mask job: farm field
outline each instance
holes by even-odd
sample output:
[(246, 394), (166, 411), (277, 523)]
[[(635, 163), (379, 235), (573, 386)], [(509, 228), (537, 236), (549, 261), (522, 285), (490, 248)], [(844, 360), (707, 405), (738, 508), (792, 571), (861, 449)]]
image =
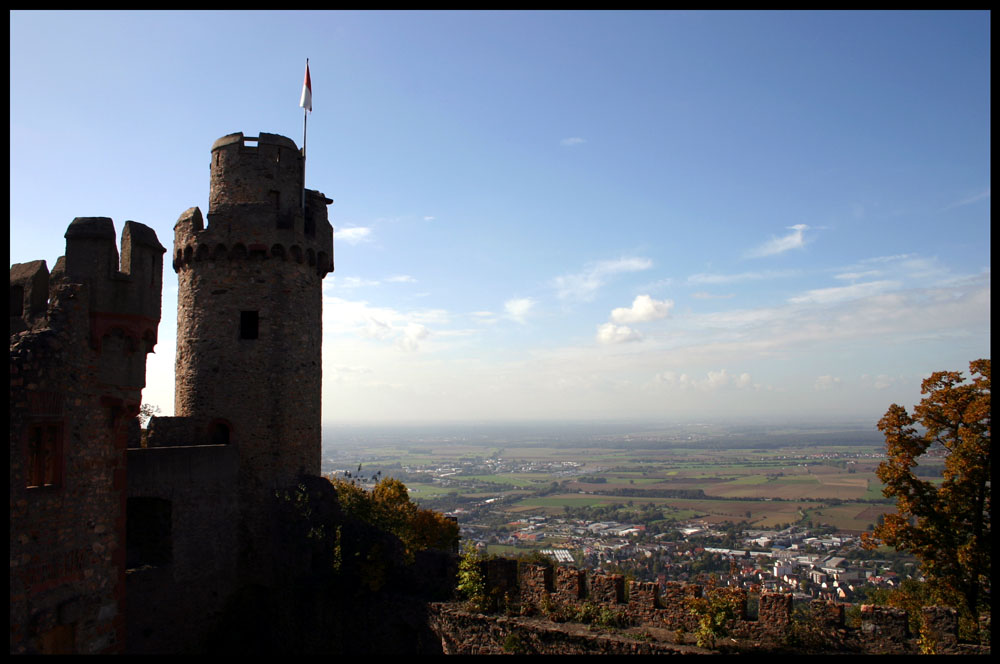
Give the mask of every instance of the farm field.
[(882, 486), (874, 473), (882, 457), (882, 445), (795, 445), (786, 447), (734, 448), (657, 447), (634, 441), (596, 446), (547, 445), (541, 442), (471, 444), (459, 442), (409, 441), (404, 444), (369, 445), (340, 451), (330, 466), (354, 469), (360, 462), (367, 473), (402, 477), (415, 500), (433, 505), (440, 500), (484, 502), (503, 498), (490, 509), (502, 509), (515, 517), (533, 514), (560, 515), (570, 508), (655, 505), (667, 518), (678, 520), (698, 519), (707, 523), (746, 522), (753, 527), (766, 528), (789, 523), (825, 523), (846, 531), (863, 531), (893, 507), (880, 495)]

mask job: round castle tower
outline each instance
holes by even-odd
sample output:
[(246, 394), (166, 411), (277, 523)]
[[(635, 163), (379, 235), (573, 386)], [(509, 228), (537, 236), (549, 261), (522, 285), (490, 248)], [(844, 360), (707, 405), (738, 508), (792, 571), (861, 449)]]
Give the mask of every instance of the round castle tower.
[(304, 157), (291, 139), (264, 132), (254, 139), (237, 132), (217, 140), (212, 147), (210, 200), (206, 227), (199, 208), (188, 209), (175, 224), (173, 263), (179, 281), (175, 391), (175, 416), (190, 418), (197, 444), (222, 443), (234, 445), (238, 450), (240, 497), (244, 516), (278, 487), (290, 485), (301, 473), (319, 475), (321, 454), (322, 318), (322, 279), (333, 270), (333, 231), (326, 212), (332, 201), (317, 191), (303, 190)]

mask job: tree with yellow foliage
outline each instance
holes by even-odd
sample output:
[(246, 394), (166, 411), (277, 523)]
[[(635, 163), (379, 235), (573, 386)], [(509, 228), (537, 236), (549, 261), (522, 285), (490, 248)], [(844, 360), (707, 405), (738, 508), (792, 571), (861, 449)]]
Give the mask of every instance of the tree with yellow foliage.
[[(901, 406), (893, 404), (878, 424), (886, 439), (887, 457), (876, 472), (884, 485), (883, 494), (896, 500), (897, 514), (885, 514), (884, 522), (864, 537), (866, 547), (873, 548), (881, 542), (912, 553), (921, 560), (923, 573), (939, 598), (958, 597), (964, 604), (964, 612), (975, 619), (983, 609), (989, 610), (991, 583), (991, 459), (990, 359), (980, 359), (970, 363), (971, 382), (966, 382), (960, 372), (936, 372), (923, 381), (921, 392), (924, 396), (911, 415)], [(944, 469), (941, 483), (920, 479), (913, 471), (920, 458), (928, 454), (944, 456)]]
[(457, 523), (432, 510), (421, 509), (410, 500), (408, 490), (404, 483), (394, 478), (384, 477), (377, 482), (370, 492), (355, 484), (339, 478), (330, 480), (336, 489), (342, 509), (356, 518), (365, 521), (397, 536), (403, 543), (409, 558), (417, 551), (430, 548), (450, 550), (457, 546), (459, 531)]

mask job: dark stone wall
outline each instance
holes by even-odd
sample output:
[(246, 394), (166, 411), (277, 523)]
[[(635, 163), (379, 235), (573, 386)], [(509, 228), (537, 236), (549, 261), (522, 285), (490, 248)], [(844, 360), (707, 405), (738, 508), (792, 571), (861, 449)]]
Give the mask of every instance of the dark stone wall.
[(10, 641), (12, 653), (121, 653), (125, 645), (126, 487), (126, 451), (129, 426), (138, 412), (145, 375), (145, 357), (153, 349), (160, 312), (162, 249), (150, 228), (130, 221), (124, 225), (120, 264), (113, 223), (108, 218), (77, 218), (67, 230), (66, 256), (59, 259), (50, 275), (43, 260), (11, 267), (11, 293), (21, 299), (11, 307), (10, 342)]
[(577, 602), (583, 599), (587, 595), (586, 580), (586, 576), (585, 571), (569, 567), (564, 567), (560, 566), (555, 568), (555, 591), (554, 596), (557, 601), (568, 602)]
[[(53, 317), (57, 328), (20, 337), (11, 347), (10, 443), (10, 620), (12, 653), (62, 652), (67, 653), (118, 652), (124, 644), (121, 613), (124, 534), (122, 495), (123, 488), (124, 455), (113, 427), (106, 425), (113, 412), (100, 404), (100, 394), (96, 392), (96, 367), (88, 365), (86, 354), (76, 351), (89, 345), (89, 319), (85, 287), (65, 286), (55, 294), (55, 302), (63, 311)], [(31, 486), (32, 429), (53, 427), (59, 439), (57, 478), (51, 486)]]
[[(220, 445), (193, 447), (162, 447), (128, 450), (129, 536), (130, 567), (127, 573), (128, 635), (128, 652), (135, 654), (199, 651), (225, 603), (237, 589), (239, 512), (237, 484), (238, 460), (236, 447)], [(141, 521), (139, 500), (156, 499), (169, 511), (167, 524), (148, 524)], [(152, 527), (164, 531), (157, 537), (155, 555), (135, 550), (142, 545), (143, 531)]]
[[(692, 612), (692, 600), (723, 592), (734, 605), (736, 616), (726, 625), (727, 637), (722, 648), (731, 652), (916, 654), (930, 646), (938, 653), (987, 654), (990, 646), (958, 642), (958, 619), (954, 609), (939, 607), (924, 608), (925, 633), (923, 642), (908, 631), (908, 614), (896, 608), (862, 605), (860, 628), (845, 627), (843, 603), (816, 600), (811, 603), (809, 618), (798, 622), (792, 620), (792, 595), (767, 592), (760, 594), (757, 620), (747, 618), (747, 591), (728, 588), (706, 589), (699, 585), (668, 582), (661, 594), (658, 583), (630, 582), (626, 602), (623, 597), (623, 578), (619, 575), (590, 575), (576, 568), (526, 564), (520, 569), (518, 602), (501, 607), (508, 615), (471, 614), (458, 605), (435, 605), (432, 612), (434, 628), (442, 640), (444, 651), (456, 654), (495, 654), (524, 646), (523, 652), (563, 652), (548, 644), (560, 643), (567, 653), (608, 653), (607, 634), (595, 634), (589, 642), (581, 636), (580, 629), (604, 632), (593, 624), (573, 626), (566, 617), (586, 615), (587, 604), (611, 611), (623, 621), (625, 632), (652, 645), (613, 652), (668, 652), (675, 645), (689, 645), (698, 628), (698, 616)], [(551, 636), (560, 631), (570, 632), (570, 636)], [(585, 584), (586, 594), (576, 593)]]
[(432, 629), (440, 636), (442, 654), (456, 655), (546, 654), (559, 655), (605, 654), (616, 655), (710, 654), (710, 651), (692, 645), (676, 644), (654, 638), (643, 632), (600, 633), (592, 631), (585, 625), (555, 624), (541, 619), (510, 616), (488, 616), (468, 612), (453, 605), (433, 604), (430, 608), (429, 618)]

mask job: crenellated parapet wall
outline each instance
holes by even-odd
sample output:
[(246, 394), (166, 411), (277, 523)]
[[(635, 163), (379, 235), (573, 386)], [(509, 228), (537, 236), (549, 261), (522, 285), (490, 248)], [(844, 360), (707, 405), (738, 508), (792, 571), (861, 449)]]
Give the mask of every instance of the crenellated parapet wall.
[[(81, 217), (73, 220), (66, 233), (66, 250), (49, 273), (45, 260), (13, 265), (10, 270), (10, 331), (12, 347), (27, 348), (43, 338), (54, 340), (72, 350), (75, 362), (85, 362), (87, 367), (96, 370), (89, 388), (98, 393), (103, 404), (116, 406), (132, 414), (138, 409), (145, 380), (146, 356), (154, 349), (161, 312), (163, 248), (152, 229), (133, 221), (126, 221), (122, 231), (120, 256), (117, 246), (113, 220), (102, 217)], [(67, 363), (57, 363), (54, 358), (47, 375), (50, 385), (60, 373), (81, 380), (80, 372), (70, 372)], [(61, 393), (65, 388), (59, 387), (48, 390)], [(89, 347), (92, 357), (80, 352)]]
[[(301, 211), (293, 217), (295, 223), (287, 228), (262, 224), (246, 225), (228, 222), (226, 217), (216, 217), (215, 223), (205, 227), (201, 210), (195, 206), (182, 213), (175, 225), (175, 243), (172, 267), (178, 273), (202, 263), (226, 269), (239, 267), (240, 262), (259, 261), (272, 265), (281, 265), (315, 275), (320, 280), (333, 271), (333, 230), (327, 219), (326, 206), (332, 202), (319, 192), (307, 190), (307, 216), (303, 217)], [(310, 233), (305, 233), (304, 228), (315, 229)], [(304, 225), (306, 219), (312, 220), (309, 226)], [(264, 216), (261, 209), (255, 217)]]
[(320, 192), (304, 188), (304, 157), (291, 139), (279, 135), (263, 133), (256, 137), (247, 137), (240, 131), (218, 139), (212, 148), (210, 193), (207, 226), (199, 208), (191, 208), (182, 214), (175, 225), (173, 268), (179, 273), (193, 264), (210, 261), (221, 265), (229, 261), (268, 260), (300, 266), (302, 270), (312, 271), (321, 279), (333, 270), (333, 229), (329, 221), (327, 208), (333, 201)]
[(119, 255), (113, 222), (107, 218), (76, 218), (66, 232), (66, 251), (50, 273), (44, 260), (15, 265), (10, 269), (10, 525), (11, 653), (120, 653), (125, 646), (126, 492), (126, 448), (144, 388), (146, 357), (156, 342), (160, 315), (163, 248), (150, 228), (128, 220), (123, 228)]
[[(43, 328), (49, 325), (49, 302), (54, 294), (51, 290), (64, 284), (81, 284), (87, 287), (86, 304), (89, 314), (89, 346), (100, 351), (105, 339), (116, 334), (124, 337), (128, 351), (141, 350), (144, 354), (152, 351), (157, 339), (157, 328), (161, 315), (162, 271), (164, 248), (159, 242), (153, 229), (133, 221), (126, 221), (122, 232), (120, 257), (113, 220), (101, 217), (81, 217), (73, 220), (66, 233), (66, 251), (50, 273), (44, 260), (12, 265), (10, 272), (10, 334), (34, 328)], [(134, 375), (125, 381), (141, 388), (145, 383)]]
[[(585, 615), (587, 606), (611, 611), (626, 625), (680, 634), (694, 634), (698, 629), (699, 615), (693, 610), (697, 600), (723, 593), (734, 610), (734, 617), (725, 628), (730, 637), (758, 647), (763, 643), (779, 648), (801, 647), (840, 652), (889, 653), (916, 653), (928, 645), (910, 632), (907, 612), (895, 608), (869, 605), (862, 605), (859, 628), (845, 625), (845, 605), (825, 600), (810, 601), (806, 625), (794, 620), (792, 594), (763, 591), (758, 597), (756, 618), (748, 617), (748, 592), (735, 588), (706, 588), (697, 584), (668, 582), (661, 588), (658, 583), (627, 581), (620, 575), (591, 574), (573, 567), (524, 564), (516, 572), (517, 594), (511, 595), (513, 574), (510, 560), (493, 559), (482, 562), (488, 593), (500, 582), (508, 599), (506, 605), (496, 602), (492, 610), (510, 610), (515, 605), (520, 616), (549, 616), (557, 622), (564, 622), (568, 616)], [(948, 607), (930, 607), (923, 610), (924, 637), (932, 639), (937, 652), (981, 652), (984, 646), (959, 644), (957, 612)]]

